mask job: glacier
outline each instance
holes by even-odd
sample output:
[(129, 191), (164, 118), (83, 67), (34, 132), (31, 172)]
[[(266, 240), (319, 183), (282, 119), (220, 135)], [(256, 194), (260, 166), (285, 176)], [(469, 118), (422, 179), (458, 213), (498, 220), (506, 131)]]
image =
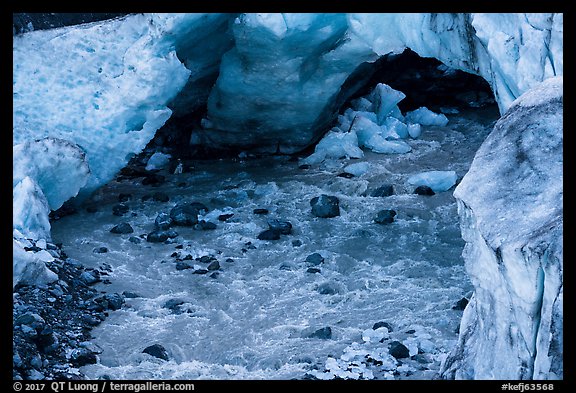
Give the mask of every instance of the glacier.
[[(369, 82), (382, 58), (403, 53), (407, 49), (487, 80), (503, 117), (476, 157), (475, 163), (455, 192), (461, 217), (467, 268), (476, 289), (462, 320), (459, 344), (444, 365), (443, 378), (510, 379), (562, 378), (562, 128), (563, 24), (562, 13), (384, 14), (154, 14), (134, 14), (113, 20), (18, 34), (13, 39), (13, 283), (45, 285), (56, 278), (45, 266), (46, 253), (26, 251), (36, 240), (50, 240), (49, 213), (74, 196), (85, 198), (109, 181), (171, 120), (191, 133), (190, 145), (271, 153), (296, 153), (315, 145), (315, 152), (302, 163), (316, 164), (330, 158), (362, 159), (366, 148), (381, 153), (408, 153), (412, 147), (406, 142), (420, 137), (424, 120), (415, 113), (402, 114), (397, 105), (405, 94), (379, 84), (370, 96), (359, 98), (354, 95)], [(359, 176), (370, 169), (359, 166), (349, 168)], [(201, 115), (203, 119), (197, 124), (188, 117)], [(517, 124), (530, 124), (522, 134)], [(495, 187), (507, 191), (495, 195)], [(547, 119), (537, 123), (537, 115)]]
[(563, 102), (563, 77), (554, 77), (546, 80), (515, 100), (477, 152), (470, 169), (453, 193), (457, 199), (463, 238), (467, 242), (463, 253), (467, 271), (476, 289), (461, 321), (459, 343), (445, 363), (442, 373), (445, 378), (470, 379), (563, 379)]

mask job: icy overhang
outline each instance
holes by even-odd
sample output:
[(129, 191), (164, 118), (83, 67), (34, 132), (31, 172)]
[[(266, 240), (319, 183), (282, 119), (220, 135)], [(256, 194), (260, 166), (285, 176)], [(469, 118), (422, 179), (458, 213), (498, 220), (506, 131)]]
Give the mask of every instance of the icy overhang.
[(193, 130), (193, 142), (216, 147), (291, 153), (304, 149), (319, 140), (347, 98), (366, 83), (377, 59), (409, 48), (423, 57), (434, 57), (450, 67), (479, 75), (489, 82), (502, 112), (515, 98), (539, 81), (563, 72), (563, 14), (376, 14), (145, 14), (131, 15), (120, 19), (52, 30), (34, 31), (13, 38), (13, 144), (48, 137), (70, 140), (84, 150), (92, 174), (82, 193), (86, 194), (112, 179), (135, 153), (139, 153), (173, 114), (183, 116), (207, 106), (207, 118), (198, 129)]

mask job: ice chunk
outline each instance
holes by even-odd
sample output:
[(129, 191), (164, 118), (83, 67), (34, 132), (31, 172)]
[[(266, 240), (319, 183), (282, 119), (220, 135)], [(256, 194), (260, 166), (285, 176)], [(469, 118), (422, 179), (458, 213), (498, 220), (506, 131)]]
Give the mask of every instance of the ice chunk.
[(35, 181), (44, 194), (51, 210), (55, 210), (61, 207), (64, 202), (77, 194), (80, 188), (86, 184), (90, 171), (83, 150), (73, 143), (65, 140), (52, 138), (46, 138), (36, 141), (29, 141), (19, 145), (13, 146), (13, 188), (27, 176)]
[(355, 163), (347, 165), (344, 169), (345, 172), (348, 173), (352, 174), (356, 176), (360, 176), (368, 171), (371, 165), (367, 162), (358, 162), (360, 163)]
[(408, 137), (409, 133), (407, 125), (401, 121), (394, 117), (391, 116), (386, 118), (382, 124), (383, 128), (387, 130), (385, 134), (387, 135), (387, 139), (404, 139)]
[(30, 285), (39, 285), (41, 286), (58, 280), (58, 275), (47, 268), (44, 261), (39, 258), (34, 252), (24, 250), (23, 245), (18, 239), (13, 238), (13, 288), (18, 283)]
[(373, 105), (373, 110), (377, 115), (377, 124), (382, 125), (385, 119), (399, 102), (407, 96), (403, 92), (398, 91), (383, 83), (379, 83), (373, 90), (369, 98)]
[(415, 186), (419, 186), (424, 185), (429, 187), (435, 192), (441, 192), (446, 191), (456, 184), (457, 176), (455, 171), (427, 171), (408, 177), (408, 183)]
[(422, 125), (437, 126), (445, 126), (448, 122), (447, 117), (443, 114), (438, 114), (431, 111), (425, 107), (421, 107), (413, 111), (408, 112), (405, 117), (408, 122), (414, 123), (418, 123)]
[(24, 237), (34, 239), (50, 239), (50, 227), (49, 216), (50, 210), (48, 202), (42, 191), (36, 182), (29, 177), (24, 177), (13, 189), (13, 228), (20, 232)]
[(384, 138), (383, 133), (386, 130), (368, 118), (360, 115), (354, 118), (351, 130), (357, 134), (359, 146), (365, 146), (367, 141), (374, 135), (378, 135)]
[(380, 327), (380, 328), (373, 330), (375, 329), (367, 329), (363, 331), (362, 336), (363, 341), (368, 343), (371, 342), (373, 343), (378, 342), (383, 339), (389, 338), (389, 332), (387, 328), (385, 327)]
[(421, 134), (421, 125), (419, 124), (408, 124), (407, 127), (408, 133), (410, 136), (411, 137), (415, 139), (419, 137)]
[(170, 163), (171, 156), (170, 154), (166, 154), (159, 152), (155, 152), (149, 159), (145, 168), (145, 169), (149, 171), (152, 170), (160, 169), (168, 165), (169, 161)]
[(303, 164), (316, 164), (321, 162), (327, 158), (362, 158), (364, 155), (363, 151), (358, 147), (358, 139), (355, 132), (336, 132), (331, 130), (317, 145), (313, 154), (302, 160)]
[(406, 153), (411, 151), (412, 149), (406, 142), (399, 140), (388, 140), (384, 138), (381, 134), (376, 134), (369, 135), (368, 139), (365, 139), (362, 146), (366, 147), (376, 153), (401, 154)]
[(371, 101), (364, 97), (361, 97), (352, 101), (351, 102), (351, 108), (357, 111), (373, 112), (373, 105)]

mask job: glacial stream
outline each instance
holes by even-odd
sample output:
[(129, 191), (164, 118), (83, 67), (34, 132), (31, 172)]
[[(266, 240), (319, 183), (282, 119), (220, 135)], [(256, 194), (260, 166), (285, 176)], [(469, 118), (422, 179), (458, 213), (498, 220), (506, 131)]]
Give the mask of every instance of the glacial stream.
[[(458, 339), (457, 329), (463, 312), (452, 307), (472, 290), (461, 255), (463, 246), (453, 189), (431, 196), (413, 194), (414, 187), (406, 182), (408, 176), (428, 170), (455, 171), (460, 178), (467, 172), (475, 153), (499, 116), (495, 106), (446, 115), (450, 121), (446, 127), (424, 127), (420, 138), (407, 141), (413, 150), (405, 154), (376, 154), (365, 150), (365, 157), (358, 160), (329, 160), (304, 170), (287, 156), (194, 161), (191, 173), (174, 174), (160, 169), (167, 182), (160, 185), (142, 185), (141, 179), (113, 181), (97, 192), (84, 206), (97, 206), (97, 211), (83, 208), (52, 223), (53, 242), (61, 242), (67, 255), (88, 267), (110, 266), (109, 283), (96, 284), (98, 289), (107, 293), (132, 292), (120, 310), (110, 312), (109, 317), (92, 331), (93, 343), (100, 347), (99, 363), (80, 368), (89, 378), (136, 379), (288, 379), (319, 378), (434, 379), (441, 363)], [(199, 201), (210, 209), (202, 218), (217, 225), (215, 230), (200, 230), (189, 227), (174, 227), (179, 236), (166, 243), (148, 243), (145, 235), (153, 230), (155, 217), (183, 201)], [(318, 218), (311, 214), (310, 199), (321, 194), (336, 195), (340, 201), (340, 217)], [(292, 233), (277, 240), (258, 240), (258, 234), (268, 228), (268, 219), (288, 220), (292, 225)], [(368, 172), (351, 178), (338, 176), (349, 163), (369, 162)], [(400, 341), (410, 350), (410, 358), (394, 359), (388, 353), (389, 342)], [(373, 222), (378, 210), (393, 209), (398, 213), (393, 223), (384, 225)], [(119, 204), (119, 194), (130, 194), (129, 211), (123, 216), (112, 215), (112, 206)], [(161, 344), (169, 354), (167, 361), (142, 352), (148, 345)], [(394, 196), (370, 197), (373, 190), (386, 183), (394, 184)], [(114, 234), (109, 230), (123, 221), (134, 227), (134, 234)], [(305, 261), (307, 256), (318, 252), (325, 260), (317, 266)], [(201, 258), (218, 261), (220, 268), (199, 275), (208, 268)], [(376, 322), (387, 322), (393, 331), (372, 330)], [(169, 196), (167, 203), (147, 197), (161, 191)], [(191, 267), (178, 271), (177, 258)], [(108, 253), (94, 253), (97, 247), (107, 247)], [(253, 209), (267, 209), (269, 214), (255, 214)], [(234, 214), (224, 222), (218, 216)], [(164, 307), (172, 300), (173, 307)]]

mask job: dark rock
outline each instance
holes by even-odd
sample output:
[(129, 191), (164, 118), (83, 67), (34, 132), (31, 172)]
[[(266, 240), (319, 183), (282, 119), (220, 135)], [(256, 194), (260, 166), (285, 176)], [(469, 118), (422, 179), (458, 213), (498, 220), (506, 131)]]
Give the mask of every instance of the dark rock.
[(216, 271), (214, 272), (213, 273), (209, 275), (209, 277), (214, 279), (218, 278), (220, 273)]
[(207, 269), (210, 271), (212, 271), (220, 269), (220, 265), (218, 261), (217, 260), (212, 262), (207, 266)]
[(347, 172), (344, 172), (339, 174), (336, 176), (349, 179), (355, 177), (355, 175)]
[(413, 356), (412, 355), (411, 359), (416, 361), (421, 364), (427, 364), (432, 362), (426, 355), (422, 354), (417, 354)]
[(413, 329), (409, 329), (411, 330), (408, 330), (404, 333), (409, 334), (413, 334), (417, 331)]
[(172, 230), (157, 230), (148, 234), (146, 240), (149, 242), (158, 243), (163, 242), (170, 238), (174, 238), (178, 236), (178, 233)]
[(32, 340), (36, 339), (38, 335), (36, 329), (33, 328), (27, 325), (22, 325), (20, 328), (20, 329), (23, 334), (27, 339)]
[(168, 308), (166, 309), (174, 310), (178, 308), (178, 306), (179, 306), (185, 303), (185, 301), (180, 299), (169, 299), (163, 306), (163, 308)]
[(196, 259), (198, 261), (202, 263), (210, 263), (218, 260), (213, 256), (205, 255), (201, 257)]
[(118, 201), (121, 202), (126, 202), (132, 198), (132, 194), (128, 193), (120, 193), (118, 196)]
[(14, 326), (24, 325), (28, 325), (34, 328), (41, 327), (39, 326), (44, 326), (45, 322), (43, 318), (39, 315), (35, 313), (30, 312), (26, 312), (26, 313), (21, 315), (14, 320)]
[(257, 208), (253, 210), (253, 214), (260, 215), (265, 215), (269, 213), (269, 210), (264, 208)]
[(378, 212), (376, 217), (374, 221), (379, 224), (389, 224), (393, 222), (394, 221), (394, 217), (397, 215), (396, 211), (390, 209), (386, 209)]
[(32, 369), (27, 371), (27, 379), (30, 380), (43, 380), (45, 379), (45, 375), (37, 370), (36, 369)]
[(155, 201), (162, 202), (168, 202), (170, 198), (169, 197), (166, 193), (162, 192), (156, 192), (152, 195), (152, 199)]
[(102, 321), (101, 319), (97, 317), (90, 314), (85, 314), (83, 315), (82, 315), (81, 319), (86, 325), (94, 327), (94, 326), (98, 326)]
[(329, 339), (333, 338), (332, 337), (332, 331), (330, 327), (326, 327), (319, 329), (307, 336), (310, 338)]
[(94, 248), (93, 251), (95, 253), (106, 253), (108, 252), (108, 248), (106, 247), (96, 247), (98, 248)]
[(218, 220), (222, 222), (226, 221), (230, 218), (234, 216), (234, 214), (232, 213), (228, 214), (223, 214), (218, 216)]
[(310, 204), (312, 208), (312, 214), (317, 217), (324, 218), (330, 218), (335, 217), (340, 215), (339, 204), (339, 199), (334, 196), (330, 196), (323, 194), (318, 197), (311, 198)]
[(137, 244), (141, 243), (142, 239), (138, 237), (132, 236), (127, 239), (132, 243)]
[(305, 261), (315, 266), (317, 266), (323, 263), (325, 259), (323, 258), (321, 254), (317, 253), (314, 253), (307, 256)]
[(392, 184), (385, 184), (372, 191), (371, 195), (369, 196), (376, 197), (385, 197), (390, 196), (394, 194), (394, 189)]
[(92, 272), (84, 271), (79, 277), (79, 278), (83, 283), (87, 285), (91, 285), (96, 283), (100, 281), (100, 278), (91, 273)]
[(192, 273), (195, 274), (204, 274), (208, 273), (208, 270), (206, 269), (197, 269)]
[(217, 228), (216, 224), (212, 223), (213, 222), (208, 222), (204, 220), (201, 220), (195, 225), (195, 229), (204, 230), (214, 230)]
[(122, 216), (129, 211), (129, 206), (123, 203), (119, 203), (119, 204), (113, 206), (112, 209), (114, 215), (118, 216)]
[(120, 234), (124, 234), (133, 233), (134, 231), (130, 224), (125, 222), (123, 222), (113, 227), (110, 231), (111, 233)]
[(188, 203), (186, 202), (177, 204), (170, 212), (170, 216), (173, 221), (173, 225), (186, 226), (193, 226), (198, 223), (198, 214), (202, 211), (209, 211), (203, 204), (196, 202)]
[(246, 242), (245, 245), (245, 247), (248, 249), (256, 249), (256, 247), (251, 243), (253, 242), (248, 241), (250, 242)]
[(78, 348), (71, 351), (70, 361), (73, 366), (78, 367), (84, 366), (90, 364), (97, 364), (97, 355), (88, 349), (86, 348)]
[(430, 196), (435, 195), (435, 192), (429, 187), (425, 185), (420, 185), (422, 186), (418, 186), (414, 191), (414, 193), (419, 195)]
[(278, 231), (282, 234), (287, 235), (291, 233), (292, 229), (292, 225), (290, 222), (282, 220), (274, 219), (266, 221), (268, 224), (270, 229)]
[(165, 182), (165, 176), (153, 173), (147, 173), (145, 178), (142, 180), (142, 184), (145, 185), (151, 185), (156, 186), (161, 184)]
[(304, 170), (309, 169), (311, 166), (308, 164), (302, 164), (301, 166), (300, 164), (298, 168)]
[(458, 301), (452, 308), (454, 310), (464, 310), (469, 302), (470, 301), (466, 298), (464, 297)]
[(106, 294), (103, 298), (107, 304), (107, 308), (114, 311), (117, 310), (121, 309), (122, 306), (125, 302), (124, 296), (120, 294), (116, 293), (111, 293), (113, 294)]
[(126, 298), (137, 298), (142, 297), (138, 294), (133, 292), (127, 291), (123, 291), (122, 295)]
[(388, 332), (392, 332), (393, 330), (392, 326), (390, 323), (382, 321), (378, 321), (380, 322), (376, 322), (373, 326), (372, 329), (375, 330), (381, 327), (386, 327), (388, 330)]
[(58, 220), (65, 216), (72, 215), (77, 213), (77, 210), (72, 201), (66, 201), (60, 208), (56, 210), (49, 213), (49, 218), (52, 220)]
[(281, 232), (277, 230), (272, 229), (268, 229), (260, 233), (257, 238), (260, 240), (279, 240)]
[(292, 241), (292, 246), (294, 247), (298, 247), (302, 245), (303, 244), (301, 240), (297, 239)]
[(99, 312), (103, 312), (105, 309), (105, 308), (101, 301), (98, 301), (94, 300), (96, 301), (91, 301), (86, 304), (85, 306), (86, 310), (91, 311)]
[(180, 271), (183, 270), (189, 269), (193, 267), (189, 264), (184, 262), (177, 262), (176, 265), (176, 270)]
[(316, 288), (319, 293), (323, 295), (334, 295), (340, 292), (340, 290), (337, 285), (331, 282), (326, 282), (321, 284)]
[(13, 367), (18, 368), (22, 367), (23, 366), (23, 362), (20, 356), (16, 351), (13, 355)]
[(321, 271), (321, 270), (317, 268), (312, 268), (312, 267), (307, 269), (307, 273), (320, 273)]
[(155, 228), (159, 230), (165, 230), (169, 229), (173, 222), (173, 221), (169, 214), (167, 213), (162, 212), (160, 213), (159, 213), (155, 220)]
[(227, 258), (225, 261), (225, 262), (232, 263), (234, 262), (234, 259), (230, 258)]
[(58, 348), (59, 341), (57, 336), (54, 332), (53, 329), (47, 326), (39, 332), (36, 341), (37, 346), (41, 349), (42, 352), (46, 353), (50, 353)]
[(42, 368), (42, 361), (41, 357), (37, 354), (31, 358), (29, 362), (31, 366), (38, 370)]
[(410, 357), (408, 348), (398, 341), (393, 341), (389, 343), (388, 347), (390, 355), (391, 355), (397, 359), (405, 358), (409, 358)]
[(170, 359), (166, 350), (162, 345), (158, 344), (154, 344), (145, 348), (142, 352), (150, 355), (157, 358), (167, 361)]

